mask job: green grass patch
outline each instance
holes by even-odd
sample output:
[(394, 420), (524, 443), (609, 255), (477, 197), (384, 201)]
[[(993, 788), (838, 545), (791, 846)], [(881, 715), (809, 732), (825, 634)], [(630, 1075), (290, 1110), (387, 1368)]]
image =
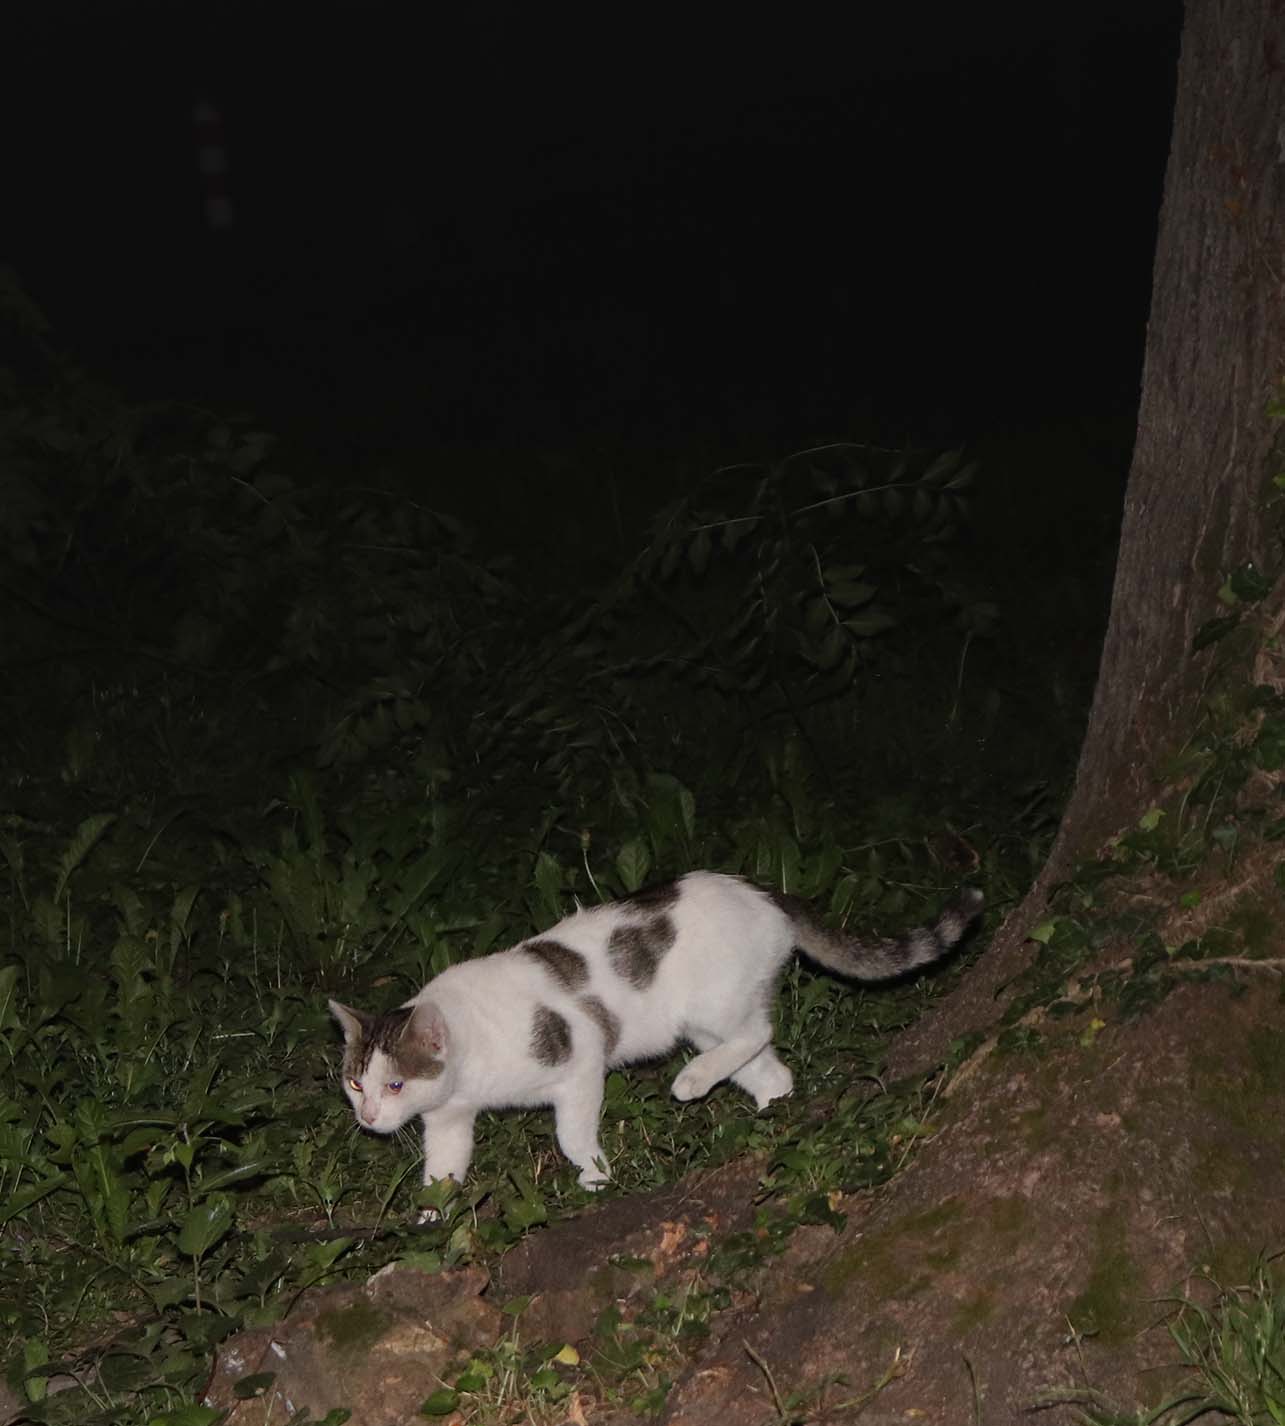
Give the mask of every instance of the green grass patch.
[[(699, 866), (735, 872), (816, 901), (836, 923), (893, 929), (930, 915), (965, 875), (1000, 906), (1017, 896), (1048, 847), (1080, 712), (1064, 695), (1029, 716), (1026, 666), (965, 534), (974, 467), (964, 454), (842, 442), (713, 473), (664, 510), (604, 588), (551, 595), (519, 578), (455, 521), (375, 479), (312, 482), (288, 471), (270, 436), (248, 421), (175, 406), (132, 407), (47, 351), (0, 381), (0, 1148), (0, 1355), (31, 1420), (89, 1423), (195, 1422), (212, 1351), (236, 1329), (276, 1321), (307, 1289), (400, 1260), (431, 1270), (495, 1258), (520, 1237), (589, 1203), (556, 1148), (548, 1112), (485, 1115), (470, 1181), (438, 1196), (441, 1221), (421, 1229), (417, 1134), (383, 1142), (360, 1134), (335, 1079), (340, 1049), (325, 998), (394, 1005), (446, 967), (543, 929), (569, 911)], [(932, 1126), (921, 1086), (887, 1087), (879, 1077), (886, 1040), (961, 971), (958, 965), (905, 987), (859, 990), (795, 966), (778, 997), (778, 1034), (797, 1094), (763, 1115), (726, 1085), (696, 1105), (668, 1098), (676, 1061), (609, 1076), (602, 1133), (620, 1194), (644, 1190), (751, 1151), (767, 1158), (756, 1232), (716, 1243), (711, 1259), (728, 1278), (781, 1249), (799, 1222), (841, 1224), (833, 1193), (883, 1182)], [(654, 1338), (690, 1336), (722, 1302), (713, 1283), (706, 1297), (656, 1301), (649, 1319), (614, 1331), (641, 1412), (664, 1399)], [(518, 1356), (494, 1377), (477, 1364), (452, 1391), (497, 1396)], [(564, 1377), (522, 1358), (555, 1405)], [(370, 1326), (348, 1322), (335, 1339), (359, 1343)]]

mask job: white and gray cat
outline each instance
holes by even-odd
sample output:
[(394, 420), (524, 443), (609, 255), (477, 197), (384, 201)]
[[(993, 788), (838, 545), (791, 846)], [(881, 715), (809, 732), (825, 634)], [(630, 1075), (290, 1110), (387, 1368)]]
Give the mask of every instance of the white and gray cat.
[(578, 1168), (580, 1184), (593, 1189), (610, 1179), (598, 1132), (606, 1068), (665, 1055), (683, 1041), (698, 1051), (673, 1080), (672, 1093), (679, 1100), (697, 1099), (727, 1078), (748, 1092), (760, 1109), (792, 1090), (792, 1074), (771, 1048), (773, 996), (779, 977), (795, 948), (828, 969), (862, 981), (888, 979), (932, 963), (959, 942), (983, 905), (980, 891), (965, 888), (931, 927), (919, 927), (894, 940), (862, 941), (821, 924), (802, 901), (762, 890), (735, 876), (696, 871), (674, 882), (601, 906), (578, 910), (545, 933), (507, 950), (449, 967), (400, 1008), (375, 1016), (329, 1001), (345, 1035), (344, 1087), (362, 1126), (387, 1135), (422, 1114), (425, 1140), (424, 1183), (449, 1176), (462, 1182), (472, 1157), (475, 1117), (482, 1108), (553, 1106), (559, 1146)]

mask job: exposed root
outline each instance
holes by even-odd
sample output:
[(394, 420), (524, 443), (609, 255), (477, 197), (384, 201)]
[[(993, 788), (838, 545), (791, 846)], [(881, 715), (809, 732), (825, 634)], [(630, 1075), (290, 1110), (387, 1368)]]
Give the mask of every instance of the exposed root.
[[(1225, 967), (1240, 971), (1253, 971), (1285, 976), (1285, 958), (1257, 958), (1242, 956), (1222, 956), (1202, 959), (1176, 959), (1150, 966), (1142, 973), (1147, 976), (1174, 973), (1194, 973), (1217, 967)], [(1084, 1005), (1100, 996), (1099, 977), (1115, 972), (1128, 974), (1134, 971), (1134, 958), (1127, 957), (1085, 977), (1072, 979), (1057, 999)], [(963, 1084), (967, 1082), (994, 1051), (1004, 1030), (987, 1037), (941, 1088), (941, 1097), (946, 1100)], [(1048, 1006), (1036, 1006), (1005, 1029), (1038, 1028), (1048, 1019)]]

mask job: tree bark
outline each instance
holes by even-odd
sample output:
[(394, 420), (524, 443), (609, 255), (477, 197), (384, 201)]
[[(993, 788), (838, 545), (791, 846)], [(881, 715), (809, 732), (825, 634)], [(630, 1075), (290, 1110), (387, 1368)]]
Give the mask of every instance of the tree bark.
[[(1211, 617), (1227, 612), (1216, 596), (1229, 572), (1247, 563), (1275, 575), (1280, 557), (1266, 506), (1277, 425), (1267, 412), (1285, 374), (1285, 12), (1281, 0), (1189, 0), (1182, 40), (1173, 134), (1160, 216), (1136, 444), (1127, 489), (1110, 619), (1082, 754), (1045, 885), (1143, 810), (1159, 787), (1163, 759), (1188, 737), (1212, 652), (1191, 653), (1193, 636)], [(1110, 214), (1099, 215), (1108, 242)]]
[[(1161, 207), (1136, 444), (1127, 489), (1109, 626), (1074, 788), (1050, 857), (1033, 887), (960, 988), (898, 1041), (890, 1060), (897, 1074), (939, 1063), (952, 1039), (991, 1022), (1004, 1002), (1006, 986), (1028, 961), (1027, 932), (1043, 911), (1049, 893), (1078, 860), (1094, 854), (1108, 837), (1134, 822), (1163, 786), (1166, 758), (1190, 736), (1215, 648), (1192, 654), (1193, 636), (1208, 620), (1228, 612), (1217, 596), (1227, 574), (1249, 562), (1271, 577), (1281, 569), (1278, 515), (1268, 508), (1272, 477), (1285, 470), (1285, 436), (1268, 407), (1285, 395), (1285, 0), (1189, 0), (1182, 39), (1172, 140)], [(1100, 213), (1101, 241), (1111, 241), (1111, 213)]]

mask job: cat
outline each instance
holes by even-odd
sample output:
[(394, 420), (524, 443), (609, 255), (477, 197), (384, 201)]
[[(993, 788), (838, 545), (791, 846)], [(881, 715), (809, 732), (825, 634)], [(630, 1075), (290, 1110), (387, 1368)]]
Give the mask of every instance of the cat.
[(695, 872), (609, 904), (577, 911), (550, 929), (509, 949), (449, 967), (398, 1009), (375, 1015), (328, 1002), (344, 1034), (343, 1085), (362, 1127), (391, 1134), (417, 1114), (424, 1120), (424, 1184), (448, 1177), (462, 1183), (472, 1158), (475, 1116), (484, 1108), (552, 1105), (559, 1147), (578, 1168), (580, 1185), (596, 1190), (611, 1177), (598, 1135), (606, 1068), (664, 1056), (682, 1041), (698, 1050), (674, 1079), (671, 1092), (680, 1102), (699, 1098), (727, 1078), (749, 1093), (759, 1110), (792, 1090), (792, 1073), (771, 1048), (772, 1008), (776, 983), (795, 948), (825, 968), (861, 980), (887, 980), (934, 962), (959, 942), (983, 906), (982, 892), (966, 887), (931, 926), (919, 927), (894, 940), (863, 941), (823, 925), (803, 902), (726, 874)]

